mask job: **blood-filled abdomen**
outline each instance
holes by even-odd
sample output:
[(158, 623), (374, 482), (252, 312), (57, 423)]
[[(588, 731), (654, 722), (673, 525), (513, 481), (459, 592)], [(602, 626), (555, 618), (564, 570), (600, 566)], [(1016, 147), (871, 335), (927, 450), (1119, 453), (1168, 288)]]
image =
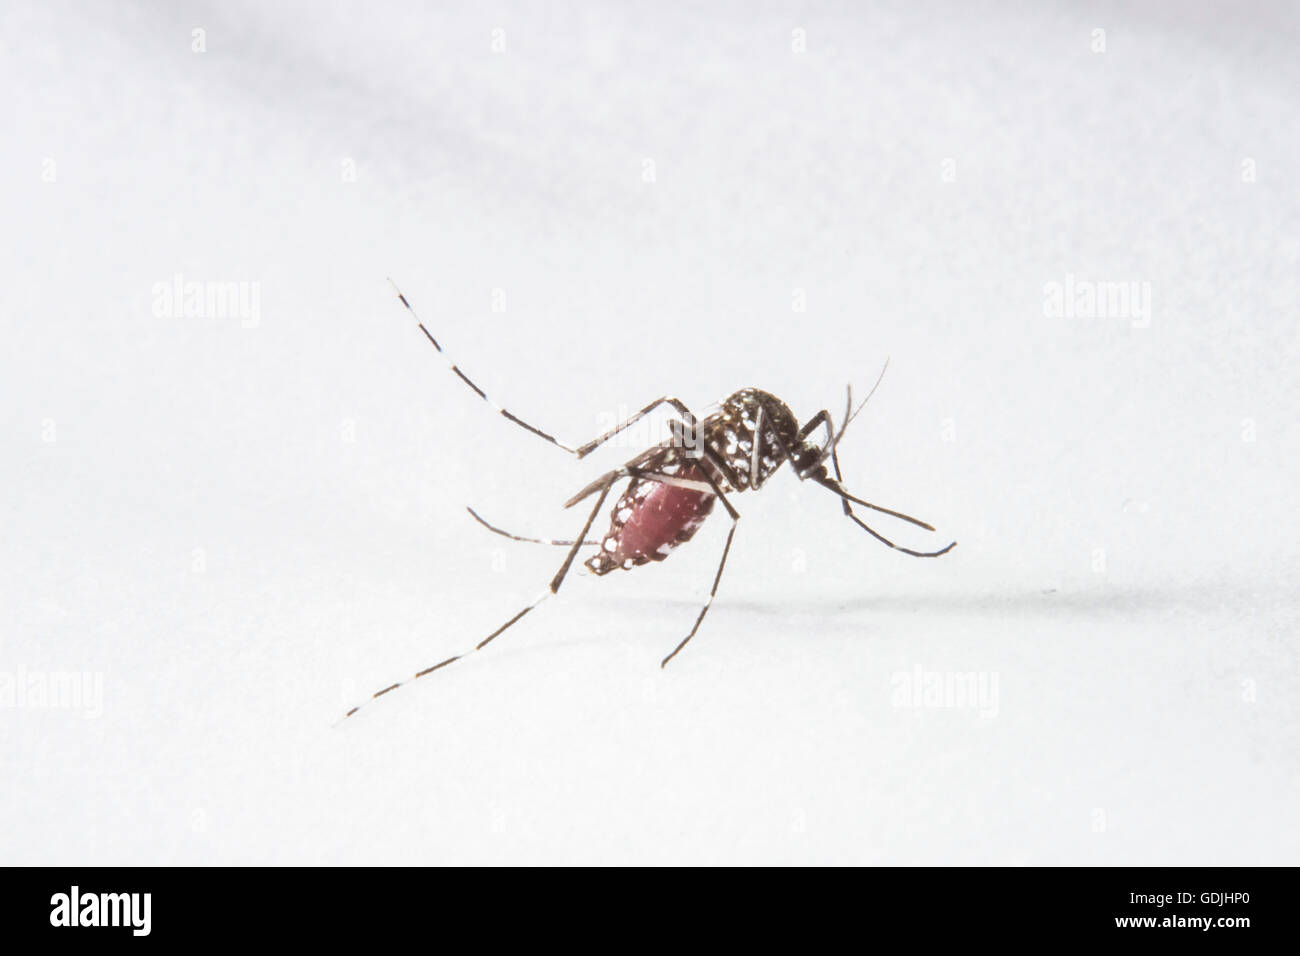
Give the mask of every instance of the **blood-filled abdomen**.
[[(711, 512), (715, 502), (715, 494), (647, 479), (634, 479), (614, 508), (609, 531), (601, 543), (601, 552), (586, 561), (586, 566), (596, 574), (603, 575), (617, 568), (625, 569), (666, 558), (675, 547), (689, 540)], [(695, 464), (686, 464), (672, 477), (701, 482), (706, 480)]]

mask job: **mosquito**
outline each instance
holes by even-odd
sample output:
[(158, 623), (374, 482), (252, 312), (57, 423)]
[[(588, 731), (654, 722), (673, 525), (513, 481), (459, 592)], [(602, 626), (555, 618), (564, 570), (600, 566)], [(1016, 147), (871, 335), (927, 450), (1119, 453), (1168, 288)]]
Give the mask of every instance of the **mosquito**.
[[(671, 436), (591, 482), (563, 505), (568, 509), (594, 496), (595, 501), (577, 537), (563, 540), (522, 537), (493, 525), (469, 507), (470, 515), (489, 530), (512, 540), (567, 547), (566, 557), (544, 592), (472, 648), (419, 671), (407, 680), (419, 679), (479, 651), (561, 589), (582, 547), (597, 548), (583, 565), (597, 576), (662, 560), (692, 538), (719, 502), (731, 522), (709, 595), (687, 636), (660, 662), (664, 668), (696, 635), (716, 596), (740, 517), (730, 497), (759, 488), (787, 461), (801, 482), (811, 481), (839, 496), (844, 514), (879, 542), (901, 553), (920, 558), (940, 557), (955, 548), (955, 541), (936, 551), (917, 551), (897, 544), (868, 525), (853, 509), (853, 504), (934, 532), (931, 524), (851, 495), (845, 488), (836, 449), (847, 428), (881, 384), (888, 360), (865, 400), (854, 409), (850, 386), (839, 431), (825, 408), (801, 425), (784, 401), (758, 388), (744, 388), (728, 396), (714, 413), (699, 419), (678, 397), (660, 396), (610, 430), (581, 446), (571, 446), (498, 405), (453, 361), (394, 283), (395, 294), (432, 347), (443, 357), (451, 371), (503, 418), (580, 460), (664, 405), (679, 415), (668, 423)], [(607, 532), (598, 542), (588, 536), (612, 490), (623, 481), (629, 482), (613, 507)], [(379, 690), (344, 715), (344, 719), (408, 682), (399, 681)], [(809, 440), (820, 429), (819, 441)]]

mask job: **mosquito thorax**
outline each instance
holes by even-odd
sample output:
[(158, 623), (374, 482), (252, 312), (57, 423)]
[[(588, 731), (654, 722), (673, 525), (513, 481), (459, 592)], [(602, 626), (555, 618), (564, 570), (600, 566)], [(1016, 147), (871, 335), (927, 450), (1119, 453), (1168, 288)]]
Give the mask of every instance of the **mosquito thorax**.
[[(756, 388), (745, 388), (732, 394), (722, 402), (719, 411), (700, 422), (700, 430), (704, 441), (715, 455), (728, 465), (732, 476), (718, 475), (730, 487), (733, 475), (738, 483), (732, 490), (740, 491), (759, 487), (784, 461), (783, 448), (793, 450), (800, 445), (798, 420), (785, 403), (772, 394)], [(761, 434), (757, 442), (759, 454), (755, 456), (756, 438)]]

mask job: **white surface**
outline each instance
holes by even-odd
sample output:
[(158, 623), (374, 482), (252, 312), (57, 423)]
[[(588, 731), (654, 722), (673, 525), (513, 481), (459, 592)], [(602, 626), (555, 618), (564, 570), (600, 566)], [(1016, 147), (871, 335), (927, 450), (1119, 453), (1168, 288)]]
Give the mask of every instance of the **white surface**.
[[(0, 858), (9, 863), (483, 862), (1300, 863), (1295, 572), (1297, 290), (1297, 17), (1290, 5), (932, 5), (623, 5), (624, 13), (469, 3), (416, 17), (396, 5), (8, 4), (0, 18), (0, 79), (10, 98), (0, 173), (3, 456), (0, 673), (103, 675), (102, 715), (28, 705), (0, 709)], [(750, 383), (782, 395), (801, 416), (841, 408), (846, 381), (865, 390), (888, 355), (886, 382), (842, 445), (850, 488), (936, 523), (939, 535), (878, 522), (912, 547), (961, 542), (938, 562), (892, 554), (843, 519), (833, 498), (786, 475), (737, 503), (744, 515), (718, 601), (695, 642), (663, 673), (657, 662), (685, 633), (706, 593), (727, 524), (719, 517), (664, 565), (572, 583), (488, 650), (330, 727), (365, 692), (466, 648), (549, 581), (561, 553), (493, 538), (467, 518), (465, 503), (524, 534), (571, 535), (582, 519), (558, 504), (629, 448), (580, 465), (493, 416), (436, 361), (383, 282), (390, 273), (480, 383), (517, 412), (575, 442), (664, 391), (699, 407)], [(261, 322), (154, 316), (152, 287), (179, 273), (190, 280), (258, 282)], [(1043, 285), (1066, 278), (1150, 282), (1152, 319), (1045, 317)], [(997, 679), (996, 709), (897, 707), (895, 678), (918, 669)], [(207, 53), (191, 53), (192, 28), (206, 28)]]

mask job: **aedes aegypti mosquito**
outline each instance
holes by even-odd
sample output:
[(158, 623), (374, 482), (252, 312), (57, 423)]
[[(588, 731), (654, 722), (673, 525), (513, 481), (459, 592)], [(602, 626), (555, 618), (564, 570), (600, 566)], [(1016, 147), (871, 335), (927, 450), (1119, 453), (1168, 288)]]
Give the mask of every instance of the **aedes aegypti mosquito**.
[[(719, 411), (699, 420), (682, 401), (669, 395), (656, 399), (605, 434), (574, 448), (497, 405), (455, 364), (394, 283), (394, 291), (423, 334), (448, 363), (449, 369), (501, 416), (580, 460), (661, 406), (671, 406), (681, 417), (668, 423), (672, 436), (594, 480), (565, 503), (567, 509), (595, 494), (597, 498), (577, 538), (568, 541), (522, 537), (493, 526), (470, 508), (469, 513), (489, 530), (514, 540), (568, 547), (566, 557), (545, 592), (469, 650), (415, 673), (413, 681), (480, 650), (559, 590), (580, 550), (587, 545), (599, 548), (584, 564), (596, 576), (665, 559), (675, 548), (691, 539), (719, 501), (732, 521), (708, 598), (689, 633), (660, 664), (663, 668), (696, 634), (716, 595), (740, 515), (728, 496), (759, 488), (788, 460), (800, 481), (812, 481), (838, 495), (845, 515), (886, 546), (914, 557), (939, 557), (957, 546), (955, 541), (937, 551), (918, 551), (899, 546), (867, 525), (852, 509), (853, 504), (896, 518), (933, 532), (935, 528), (922, 521), (853, 496), (844, 488), (836, 449), (847, 428), (880, 384), (885, 368), (865, 400), (854, 409), (849, 388), (844, 418), (837, 433), (829, 412), (823, 409), (802, 425), (783, 401), (757, 388), (743, 388), (721, 401)], [(586, 538), (613, 487), (627, 478), (629, 483), (612, 512), (609, 530), (600, 542)], [(402, 680), (373, 693), (366, 704), (404, 685)], [(820, 444), (808, 440), (820, 427), (826, 434)], [(345, 719), (364, 707), (364, 703), (346, 712)], [(834, 479), (827, 473), (827, 457), (834, 470)]]

